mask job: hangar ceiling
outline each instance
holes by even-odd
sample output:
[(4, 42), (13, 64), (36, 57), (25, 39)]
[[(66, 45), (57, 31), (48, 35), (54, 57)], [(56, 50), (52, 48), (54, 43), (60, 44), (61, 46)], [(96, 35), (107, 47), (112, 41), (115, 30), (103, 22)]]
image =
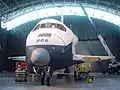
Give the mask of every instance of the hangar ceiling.
[(0, 13), (3, 14), (7, 14), (20, 9), (31, 6), (34, 7), (34, 5), (40, 4), (44, 7), (45, 7), (44, 4), (47, 3), (51, 3), (51, 4), (63, 2), (65, 3), (68, 2), (74, 2), (79, 3), (77, 2), (82, 1), (84, 3), (94, 4), (95, 5), (102, 6), (106, 7), (106, 9), (112, 8), (116, 10), (116, 11), (119, 10), (120, 10), (119, 4), (120, 6), (120, 1), (118, 0), (0, 0)]
[[(120, 20), (119, 13), (120, 9), (119, 4), (120, 4), (119, 0), (34, 0), (36, 1), (32, 0), (0, 0), (0, 7), (1, 23), (2, 27), (7, 29), (8, 30), (9, 30), (17, 26), (18, 26), (24, 22), (25, 24), (26, 20), (24, 20), (24, 18), (26, 19), (25, 17), (20, 20), (22, 21), (20, 21), (16, 19), (17, 23), (19, 25), (13, 25), (14, 21), (12, 22), (8, 22), (10, 21), (16, 18), (16, 17), (20, 18), (20, 16), (22, 16), (28, 13), (32, 12), (40, 10), (47, 8), (54, 7), (68, 7), (66, 6), (73, 7), (80, 7), (80, 5), (78, 4), (82, 2), (85, 7), (89, 9), (91, 8), (96, 9), (94, 11), (95, 12), (96, 12), (97, 9), (105, 12), (110, 13), (109, 18), (106, 19), (106, 15), (104, 18), (103, 16), (99, 18), (97, 15), (98, 19), (102, 19), (106, 21), (111, 22), (119, 26), (120, 26), (120, 23), (117, 21)], [(43, 15), (47, 16), (49, 12), (44, 14), (42, 13), (39, 14), (43, 16), (45, 16)], [(76, 14), (76, 12), (81, 12), (78, 10), (74, 11), (73, 9), (72, 12), (73, 10)], [(28, 17), (27, 19), (31, 18), (32, 17), (34, 16), (28, 16), (30, 17), (26, 16)], [(98, 13), (89, 13), (92, 14), (98, 14)], [(88, 11), (88, 12), (92, 12), (92, 11)], [(115, 15), (116, 17), (115, 19), (114, 17)], [(107, 13), (103, 14), (104, 15)], [(41, 16), (36, 16), (39, 17)], [(93, 17), (95, 16), (90, 16)], [(53, 11), (55, 11), (54, 9)], [(32, 14), (34, 13), (30, 13)], [(111, 18), (110, 16), (112, 16)], [(35, 13), (34, 14), (35, 16)]]
[[(120, 7), (119, 8), (120, 2), (119, 0), (0, 0), (0, 14), (2, 18), (3, 21), (5, 21), (13, 18), (10, 18), (17, 15), (22, 15), (24, 13), (30, 12), (34, 10), (38, 10), (36, 9), (51, 7), (51, 6), (54, 7), (56, 5), (63, 5), (63, 4), (60, 3), (64, 3), (64, 5), (66, 5), (69, 3), (69, 4), (73, 4), (74, 3), (79, 4), (79, 2), (83, 2), (84, 4), (84, 6), (88, 6), (89, 4), (89, 7), (95, 8), (97, 9), (98, 8), (108, 12), (112, 13), (116, 15), (119, 15)], [(37, 8), (37, 6), (40, 6), (40, 8)], [(23, 10), (25, 11), (22, 11)]]

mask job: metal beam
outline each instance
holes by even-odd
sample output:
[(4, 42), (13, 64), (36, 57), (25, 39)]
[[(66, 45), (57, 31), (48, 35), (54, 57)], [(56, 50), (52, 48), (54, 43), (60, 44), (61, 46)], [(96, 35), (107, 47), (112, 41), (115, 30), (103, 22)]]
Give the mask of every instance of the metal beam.
[(63, 11), (63, 7), (61, 7), (61, 22), (64, 23), (64, 18)]
[(106, 12), (110, 7), (110, 5), (114, 4), (115, 0), (110, 0), (110, 1), (106, 8)]
[(29, 0), (28, 0), (32, 6), (35, 11), (35, 7), (33, 3)]
[(96, 6), (98, 6), (99, 2), (99, 0), (96, 0)]
[(0, 13), (0, 31), (1, 29), (1, 21), (2, 15)]
[(46, 8), (44, 2), (43, 1), (45, 0), (42, 0), (42, 5), (45, 9)]
[(115, 15), (116, 15), (120, 16), (118, 15), (119, 11), (118, 8), (115, 13)]
[(55, 4), (55, 0), (52, 0), (52, 4), (56, 5)]
[(19, 5), (19, 2), (16, 0), (14, 0), (17, 5)]
[(8, 9), (10, 10), (10, 7), (5, 3), (1, 0), (0, 2)]
[(113, 56), (113, 55), (106, 43), (101, 34), (98, 32), (96, 27), (94, 23), (93, 22), (93, 21), (89, 16), (81, 2), (79, 2), (80, 6), (82, 9), (84, 13), (87, 17), (93, 29), (101, 43), (106, 51), (108, 55), (109, 56)]
[(75, 5), (77, 2), (78, 1), (74, 0)]

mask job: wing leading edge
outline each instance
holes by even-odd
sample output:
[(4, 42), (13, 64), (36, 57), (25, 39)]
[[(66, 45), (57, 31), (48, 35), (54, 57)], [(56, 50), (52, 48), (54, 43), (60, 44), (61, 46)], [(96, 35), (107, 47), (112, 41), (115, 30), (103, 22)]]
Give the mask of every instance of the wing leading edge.
[[(73, 56), (73, 60), (81, 61), (86, 62), (91, 62), (104, 60), (115, 59), (115, 57), (113, 56), (94, 56), (86, 55), (82, 55), (74, 54)], [(19, 61), (25, 61), (26, 60), (26, 56), (16, 56), (14, 57), (8, 57), (8, 59)]]
[(13, 57), (8, 57), (8, 59), (19, 61), (25, 61), (26, 60), (26, 56), (15, 56)]
[(81, 61), (86, 62), (92, 62), (104, 60), (115, 59), (115, 57), (113, 56), (96, 56), (84, 55), (80, 55), (76, 54), (74, 55), (73, 56), (73, 60)]

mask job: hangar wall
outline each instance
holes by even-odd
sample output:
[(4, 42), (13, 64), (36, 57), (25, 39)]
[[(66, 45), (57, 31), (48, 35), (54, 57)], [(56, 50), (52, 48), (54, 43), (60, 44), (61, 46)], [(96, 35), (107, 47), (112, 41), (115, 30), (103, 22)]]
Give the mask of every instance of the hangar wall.
[(7, 30), (0, 28), (0, 71), (3, 70), (9, 69), (8, 68), (9, 65), (8, 64), (9, 62), (7, 58), (7, 37), (8, 33)]
[[(89, 54), (94, 55), (106, 55), (106, 53), (103, 48), (100, 44), (96, 37), (95, 32), (93, 31), (91, 26), (87, 18), (86, 17), (74, 16), (65, 16), (64, 21), (64, 22), (68, 27), (72, 28), (73, 31), (79, 38), (84, 47), (86, 47), (88, 50)], [(25, 55), (25, 44), (26, 38), (28, 34), (36, 24), (39, 20), (36, 20), (22, 25), (18, 27), (13, 29), (14, 30), (9, 31), (8, 40), (8, 56), (21, 55)], [(117, 60), (120, 61), (120, 55), (119, 57), (120, 51), (120, 46), (119, 48), (120, 43), (120, 39), (119, 41), (120, 35), (120, 28), (117, 26), (102, 20), (94, 19), (92, 18), (95, 24), (96, 24), (97, 30), (99, 32), (102, 34), (109, 47), (113, 53), (116, 57)], [(60, 20), (60, 17), (49, 17), (51, 18), (55, 18)], [(88, 41), (89, 40), (91, 41)]]

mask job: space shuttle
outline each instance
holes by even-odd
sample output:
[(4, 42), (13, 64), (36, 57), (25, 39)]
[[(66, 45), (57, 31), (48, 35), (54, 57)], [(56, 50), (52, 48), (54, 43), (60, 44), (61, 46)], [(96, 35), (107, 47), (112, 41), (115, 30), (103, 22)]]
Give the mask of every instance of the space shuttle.
[[(45, 20), (41, 20), (33, 29), (29, 34), (27, 37), (26, 44), (26, 56), (16, 57), (9, 57), (9, 59), (16, 60), (24, 61), (27, 63), (28, 69), (29, 72), (33, 71), (33, 72), (42, 77), (41, 82), (42, 83), (44, 84), (45, 76), (47, 77), (47, 84), (50, 84), (50, 80), (53, 73), (56, 70), (62, 69), (70, 66), (75, 64), (88, 62), (92, 62), (102, 60), (114, 59), (116, 57), (112, 56), (96, 56), (84, 55), (80, 55), (76, 54), (76, 50), (75, 46), (77, 45), (78, 41), (78, 37), (73, 33), (71, 29), (70, 29), (63, 23), (57, 20), (53, 19), (43, 19)], [(38, 68), (40, 70), (37, 70)], [(37, 69), (36, 68), (37, 66)], [(44, 74), (41, 74), (42, 73)]]

